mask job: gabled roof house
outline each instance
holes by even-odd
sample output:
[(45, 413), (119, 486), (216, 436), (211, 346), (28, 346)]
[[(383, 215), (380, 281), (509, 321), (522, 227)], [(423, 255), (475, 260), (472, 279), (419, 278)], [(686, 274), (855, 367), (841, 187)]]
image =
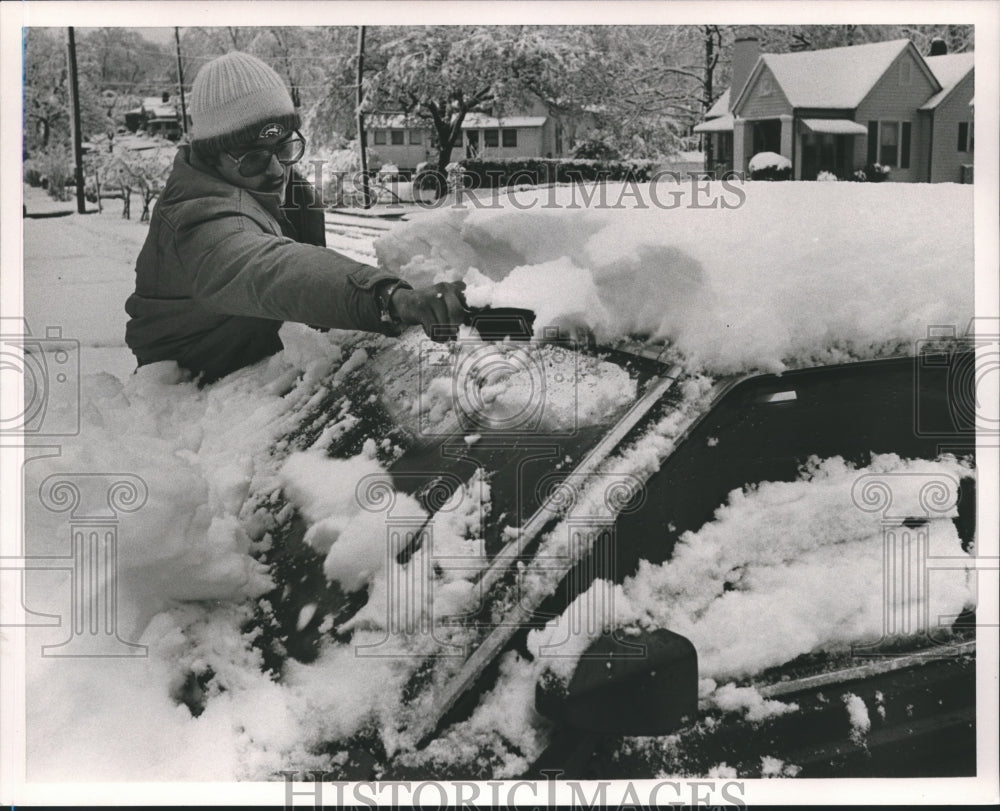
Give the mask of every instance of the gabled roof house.
[(972, 53), (922, 56), (908, 39), (813, 51), (759, 55), (755, 38), (737, 39), (733, 57), (733, 86), (719, 98), (695, 130), (710, 140), (713, 164), (706, 169), (745, 172), (751, 157), (760, 152), (776, 152), (791, 160), (794, 179), (814, 179), (823, 171), (845, 178), (875, 162), (889, 168), (889, 180), (908, 182), (971, 182), (973, 157), (972, 103), (974, 87), (974, 58)]

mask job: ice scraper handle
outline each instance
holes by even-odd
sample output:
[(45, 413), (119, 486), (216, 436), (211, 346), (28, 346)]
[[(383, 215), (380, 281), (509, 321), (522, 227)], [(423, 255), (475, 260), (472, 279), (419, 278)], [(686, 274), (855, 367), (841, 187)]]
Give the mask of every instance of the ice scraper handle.
[(484, 306), (467, 308), (466, 324), (471, 325), (485, 341), (502, 341), (506, 339), (521, 341), (528, 341), (532, 338), (536, 315), (534, 311), (525, 308)]
[(437, 342), (442, 342), (457, 339), (459, 326), (466, 322), (468, 316), (464, 296), (465, 282), (442, 282), (430, 286), (414, 289), (398, 287), (393, 291), (388, 304), (389, 314), (404, 324), (422, 326), (428, 337)]

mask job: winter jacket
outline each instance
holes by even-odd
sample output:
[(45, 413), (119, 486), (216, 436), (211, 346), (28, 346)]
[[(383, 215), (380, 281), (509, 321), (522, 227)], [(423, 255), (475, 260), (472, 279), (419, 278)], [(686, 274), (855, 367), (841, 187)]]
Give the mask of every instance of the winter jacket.
[(231, 185), (201, 164), (186, 145), (180, 148), (169, 177), (152, 215), (148, 234), (136, 264), (136, 289), (124, 305), (129, 317), (125, 339), (141, 365), (171, 359), (210, 382), (278, 351), (283, 347), (277, 333), (284, 320), (326, 327), (386, 332), (372, 287), (395, 277), (326, 249), (322, 208), (307, 205), (313, 200), (312, 186), (294, 177), (285, 203), (300, 205), (279, 210), (279, 194), (254, 192)]

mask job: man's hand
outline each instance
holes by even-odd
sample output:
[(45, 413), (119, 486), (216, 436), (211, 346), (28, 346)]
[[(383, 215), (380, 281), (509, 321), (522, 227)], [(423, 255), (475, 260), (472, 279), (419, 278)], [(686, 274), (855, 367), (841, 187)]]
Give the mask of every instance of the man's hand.
[(438, 342), (457, 339), (459, 325), (463, 324), (467, 315), (464, 297), (465, 283), (460, 281), (452, 283), (443, 282), (430, 286), (413, 290), (401, 288), (394, 292), (389, 303), (390, 313), (405, 324), (421, 325), (428, 337)]

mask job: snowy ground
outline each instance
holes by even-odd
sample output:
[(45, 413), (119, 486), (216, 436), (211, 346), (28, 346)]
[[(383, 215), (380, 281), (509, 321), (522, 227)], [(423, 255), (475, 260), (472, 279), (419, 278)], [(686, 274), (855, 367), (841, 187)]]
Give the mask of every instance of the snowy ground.
[[(399, 419), (446, 424), (445, 377), (423, 383), (412, 375), (424, 342), (412, 334), (402, 343), (287, 325), (285, 352), (201, 390), (168, 363), (135, 373), (122, 340), (132, 269), (146, 226), (121, 220), (111, 206), (104, 214), (25, 221), (25, 316), (36, 335), (53, 325), (81, 344), (81, 433), (63, 443), (60, 455), (27, 463), (27, 543), (30, 554), (65, 554), (68, 516), (33, 499), (55, 475), (138, 476), (143, 506), (119, 515), (119, 634), (149, 647), (146, 658), (70, 660), (28, 657), (28, 777), (43, 780), (272, 779), (278, 770), (330, 766), (323, 745), (374, 731), (387, 751), (406, 744), (396, 733), (402, 687), (412, 673), (413, 660), (357, 657), (351, 645), (330, 643), (313, 664), (288, 661), (280, 680), (267, 673), (244, 628), (270, 578), (254, 556), (273, 542), (275, 519), (258, 508), (281, 491), (303, 513), (331, 580), (370, 588), (372, 607), (357, 625), (354, 643), (381, 640), (379, 601), (400, 572), (384, 560), (383, 527), (357, 505), (356, 485), (380, 472), (377, 436), (349, 461), (327, 459), (323, 448), (348, 426), (353, 414), (319, 415), (314, 407), (366, 363), (385, 381)], [(539, 324), (586, 327), (604, 341), (631, 335), (667, 342), (691, 375), (683, 407), (702, 409), (710, 375), (874, 356), (913, 347), (931, 324), (968, 324), (972, 314), (972, 189), (960, 186), (804, 184), (753, 184), (741, 209), (635, 209), (634, 201), (609, 210), (538, 209), (454, 210), (421, 214), (408, 223), (327, 218), (330, 246), (400, 271), (415, 281), (462, 277), (474, 302), (532, 306), (540, 311)], [(912, 463), (892, 457), (875, 459), (868, 471), (851, 471), (839, 460), (820, 460), (797, 481), (733, 495), (711, 524), (684, 538), (675, 560), (642, 570), (616, 592), (617, 622), (632, 627), (674, 627), (704, 650), (702, 691), (705, 706), (761, 714), (786, 711), (727, 683), (812, 650), (834, 649), (882, 630), (879, 559), (871, 547), (881, 531), (878, 517), (855, 511), (852, 522), (838, 521), (859, 474), (906, 472)], [(486, 756), (498, 777), (518, 776), (544, 746), (549, 730), (530, 706), (541, 665), (511, 653), (504, 658), (497, 684), (471, 716), (411, 762), (423, 774)], [(473, 514), (489, 491), (469, 481), (452, 507), (438, 515), (440, 535), (474, 564), (481, 556)], [(584, 368), (582, 412), (597, 422), (635, 397), (609, 366)], [(668, 417), (611, 466), (619, 473), (653, 469), (670, 449), (679, 424)], [(62, 612), (67, 598), (69, 573), (46, 572), (29, 576), (29, 604), (34, 611)], [(430, 574), (429, 585), (451, 614), (468, 600), (468, 575), (446, 571)], [(934, 612), (956, 613), (971, 599), (960, 568), (935, 596)], [(488, 401), (498, 419), (519, 406), (517, 375), (503, 380)], [(195, 677), (209, 673), (198, 716), (181, 699)], [(288, 442), (289, 433), (311, 420), (324, 427), (310, 447)], [(28, 648), (63, 641), (65, 629), (33, 629)], [(969, 473), (958, 461), (945, 457), (931, 471), (953, 479)], [(749, 615), (757, 621), (751, 650), (732, 634)], [(961, 554), (954, 532), (934, 535), (952, 555)], [(562, 401), (553, 376), (551, 421), (557, 425)], [(735, 570), (743, 572), (741, 589), (722, 588)], [(816, 530), (790, 537), (785, 528), (801, 524)], [(54, 403), (55, 417), (75, 403)], [(462, 352), (482, 351), (470, 340)]]

